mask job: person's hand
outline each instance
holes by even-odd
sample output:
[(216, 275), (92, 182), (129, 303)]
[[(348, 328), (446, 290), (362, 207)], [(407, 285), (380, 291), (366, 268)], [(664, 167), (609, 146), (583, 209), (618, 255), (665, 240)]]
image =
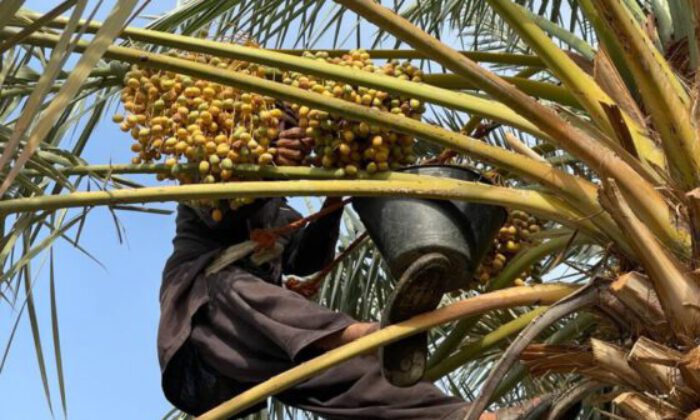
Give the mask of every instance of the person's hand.
[(350, 325), (343, 330), (323, 338), (316, 342), (317, 347), (327, 351), (341, 346), (347, 344), (364, 336), (379, 330), (380, 327), (378, 323), (370, 322), (357, 322)]
[(283, 166), (297, 166), (301, 165), (306, 157), (313, 149), (315, 142), (313, 138), (306, 135), (305, 130), (300, 127), (291, 127), (280, 132), (279, 137), (272, 145), (277, 149), (275, 156), (275, 164)]
[(377, 331), (380, 329), (379, 323), (373, 322), (358, 322), (347, 327), (342, 333), (340, 339), (342, 345), (347, 344), (355, 340)]

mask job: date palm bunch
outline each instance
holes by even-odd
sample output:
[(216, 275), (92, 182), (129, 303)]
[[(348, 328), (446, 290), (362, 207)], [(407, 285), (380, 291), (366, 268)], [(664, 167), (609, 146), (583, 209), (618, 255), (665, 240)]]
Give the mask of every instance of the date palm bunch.
[[(21, 0), (0, 4), (0, 50), (3, 54), (0, 97), (1, 186), (0, 214), (6, 220), (1, 252), (4, 267), (0, 292), (9, 297), (28, 287), (32, 258), (50, 249), (56, 240), (77, 240), (85, 213), (100, 205), (115, 210), (148, 210), (147, 203), (162, 201), (241, 199), (263, 196), (391, 196), (459, 200), (500, 205), (511, 209), (511, 222), (480, 273), (483, 285), (448, 297), (444, 308), (370, 335), (269, 380), (206, 414), (203, 418), (224, 418), (349, 358), (418, 331), (431, 330), (433, 355), (428, 375), (453, 393), (475, 401), (468, 417), (474, 420), (492, 401), (499, 405), (539, 395), (550, 404), (549, 418), (563, 418), (582, 402), (581, 417), (611, 412), (622, 418), (693, 418), (700, 407), (700, 285), (696, 270), (700, 253), (700, 167), (698, 49), (700, 6), (690, 1), (595, 0), (543, 1), (482, 0), (428, 1), (412, 4), (349, 0), (331, 2), (266, 0), (258, 2), (193, 0), (139, 28), (125, 23), (137, 9), (137, 1), (119, 1), (104, 23), (86, 19), (85, 2), (68, 0), (42, 16), (20, 8)], [(396, 172), (398, 164), (377, 170), (369, 165), (339, 168), (333, 161), (310, 168), (236, 161), (227, 171), (240, 182), (143, 187), (133, 181), (133, 174), (171, 174), (167, 164), (86, 162), (80, 155), (86, 143), (107, 140), (90, 136), (131, 66), (176, 75), (298, 105), (294, 111), (311, 110), (419, 141), (400, 154), (423, 161), (468, 165), (494, 182), (476, 183)], [(317, 297), (321, 303), (366, 319), (377, 317), (388, 292), (387, 269), (351, 212), (338, 264), (328, 272)], [(347, 34), (375, 60), (408, 60), (412, 75), (405, 77), (340, 65), (342, 34)], [(236, 60), (291, 75), (288, 80), (263, 77), (219, 63)], [(365, 92), (384, 92), (398, 99), (397, 106), (375, 108), (362, 103)], [(70, 149), (60, 141), (73, 127), (82, 130), (78, 143)], [(359, 103), (342, 98), (344, 85), (361, 88)], [(243, 32), (260, 42), (262, 48), (230, 41)], [(203, 62), (167, 53), (171, 50), (217, 58)], [(325, 91), (303, 88), (312, 79)], [(423, 117), (406, 118), (402, 105)], [(192, 35), (204, 30), (208, 39)], [(331, 45), (315, 50), (315, 42)]]

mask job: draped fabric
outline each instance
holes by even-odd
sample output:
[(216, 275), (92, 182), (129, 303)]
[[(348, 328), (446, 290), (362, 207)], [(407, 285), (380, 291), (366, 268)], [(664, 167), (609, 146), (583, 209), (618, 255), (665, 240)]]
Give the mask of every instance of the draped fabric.
[[(206, 276), (205, 269), (225, 248), (249, 239), (251, 230), (283, 226), (301, 217), (281, 199), (267, 199), (225, 214), (222, 222), (216, 223), (204, 213), (184, 205), (179, 205), (173, 254), (165, 265), (161, 290), (161, 317), (158, 335), (158, 354), (162, 369), (162, 383), (165, 395), (172, 404), (190, 414), (198, 415), (263, 381), (319, 354), (313, 343), (356, 322), (345, 314), (332, 311), (280, 286), (282, 272), (304, 276), (319, 270), (332, 261), (342, 210), (332, 213), (281, 239), (285, 250), (278, 259), (259, 267), (244, 259)], [(466, 406), (461, 400), (447, 396), (432, 384), (424, 382), (410, 388), (396, 388), (381, 376), (378, 360), (373, 356), (363, 356), (346, 362), (276, 396), (282, 401), (332, 419), (441, 419)], [(239, 415), (258, 411), (264, 404), (260, 404)]]

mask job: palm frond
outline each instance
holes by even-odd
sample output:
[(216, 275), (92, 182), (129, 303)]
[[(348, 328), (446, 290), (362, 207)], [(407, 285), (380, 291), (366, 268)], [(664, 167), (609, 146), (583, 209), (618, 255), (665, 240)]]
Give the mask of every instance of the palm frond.
[[(45, 15), (17, 12), (22, 1), (3, 2), (0, 8), (3, 60), (0, 70), (0, 168), (22, 155), (12, 172), (3, 171), (4, 195), (0, 211), (10, 229), (2, 234), (0, 298), (29, 316), (47, 401), (52, 402), (31, 288), (32, 261), (48, 253), (51, 265), (50, 292), (52, 334), (62, 408), (66, 410), (62, 370), (52, 246), (64, 241), (89, 256), (79, 239), (92, 206), (103, 204), (113, 213), (118, 237), (122, 232), (117, 211), (162, 211), (141, 206), (143, 202), (198, 197), (273, 194), (393, 193), (428, 197), (422, 184), (393, 173), (380, 180), (363, 173), (358, 181), (309, 181), (311, 185), (284, 181), (205, 189), (200, 186), (165, 187), (166, 196), (141, 188), (134, 175), (164, 173), (163, 165), (92, 164), (80, 157), (117, 93), (126, 69), (118, 60), (139, 64), (143, 59), (167, 69), (288, 99), (418, 136), (421, 159), (442, 159), (445, 146), (452, 149), (451, 161), (493, 175), (497, 185), (476, 187), (447, 182), (429, 197), (477, 200), (520, 208), (551, 219), (531, 247), (516, 255), (490, 285), (445, 298), (446, 304), (511, 284), (526, 268), (537, 267), (528, 282), (582, 283), (590, 278), (639, 267), (632, 242), (596, 197), (597, 185), (611, 177), (626, 185), (625, 195), (678, 261), (688, 263), (692, 254), (683, 201), (662, 160), (649, 159), (644, 150), (629, 146), (628, 137), (640, 136), (654, 144), (665, 115), (660, 110), (648, 127), (643, 119), (664, 94), (669, 104), (679, 95), (682, 111), (673, 113), (685, 126), (687, 144), (698, 135), (687, 126), (691, 110), (684, 86), (699, 60), (691, 15), (668, 0), (616, 0), (618, 15), (629, 17), (628, 35), (644, 28), (648, 56), (658, 59), (671, 93), (634, 95), (635, 86), (656, 85), (633, 64), (639, 59), (620, 47), (616, 33), (594, 7), (600, 0), (547, 0), (537, 1), (456, 0), (386, 1), (382, 4), (414, 24), (418, 39), (401, 31), (400, 25), (373, 25), (337, 3), (308, 0), (220, 1), (194, 0), (148, 22), (147, 28), (158, 31), (160, 38), (126, 29), (120, 49), (103, 45), (116, 37), (130, 12), (103, 24), (80, 20), (86, 2), (67, 0)], [(408, 58), (426, 71), (426, 85), (386, 82), (387, 91), (431, 103), (424, 122), (408, 122), (296, 89), (169, 59), (162, 54), (171, 48), (231, 54), (223, 45), (168, 35), (178, 33), (226, 42), (250, 39), (287, 55), (261, 50), (244, 58), (283, 70), (307, 71), (319, 77), (382, 89), (385, 81), (312, 65), (293, 55), (306, 48), (373, 47), (381, 59)], [(497, 310), (431, 330), (430, 348), (436, 352), (433, 368), (448, 359), (455, 363), (438, 384), (452, 394), (472, 399), (512, 340), (504, 332), (533, 310), (529, 307)], [(394, 285), (386, 263), (371, 241), (364, 241), (345, 256), (327, 276), (317, 302), (363, 320), (377, 320)], [(581, 376), (556, 374), (533, 377), (519, 364), (503, 378), (492, 399), (497, 407), (576, 384)], [(585, 313), (558, 320), (538, 337), (548, 343), (583, 343), (592, 333), (619, 338), (606, 329), (602, 320)], [(333, 171), (237, 167), (242, 177), (260, 177), (262, 173), (278, 179), (338, 179)], [(348, 247), (364, 230), (356, 215), (347, 210), (340, 251)], [(276, 418), (315, 418), (272, 400), (265, 415)], [(85, 52), (77, 68), (63, 68), (70, 53)], [(636, 107), (635, 126), (614, 119)], [(616, 93), (603, 80), (620, 73)], [(74, 4), (71, 19), (53, 18)], [(673, 147), (676, 141), (668, 129), (661, 138)], [(438, 40), (454, 49), (428, 50)], [(464, 67), (465, 58), (488, 63)], [(601, 76), (603, 54), (611, 61)], [(528, 157), (517, 154), (519, 146), (532, 152)], [(674, 51), (690, 60), (670, 59)], [(165, 418), (185, 418), (173, 410)], [(601, 99), (618, 110), (601, 108)], [(671, 155), (651, 147), (662, 158)], [(12, 344), (17, 323), (8, 336)], [(19, 30), (2, 30), (7, 24)]]

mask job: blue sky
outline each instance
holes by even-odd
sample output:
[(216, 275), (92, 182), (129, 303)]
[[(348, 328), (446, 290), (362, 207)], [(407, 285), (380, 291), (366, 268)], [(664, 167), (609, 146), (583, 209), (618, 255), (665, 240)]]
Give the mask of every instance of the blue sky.
[[(171, 407), (161, 394), (155, 341), (159, 314), (158, 297), (161, 268), (171, 249), (170, 241), (174, 230), (173, 217), (127, 212), (120, 213), (120, 220), (126, 229), (125, 242), (119, 245), (112, 217), (106, 209), (94, 209), (90, 215), (82, 237), (82, 245), (93, 252), (105, 267), (100, 266), (69, 245), (62, 243), (55, 247), (57, 297), (61, 330), (61, 341), (68, 402), (68, 417), (72, 419), (160, 419)], [(0, 377), (0, 419), (51, 419), (44, 396), (28, 320), (24, 315), (4, 370)], [(92, 163), (128, 162), (130, 154), (123, 135), (108, 118), (95, 129), (94, 137), (85, 153), (86, 158)], [(38, 263), (33, 268), (37, 280), (35, 291), (52, 394), (58, 396), (51, 344), (47, 263), (40, 272)], [(10, 311), (7, 305), (0, 305), (0, 345), (4, 345), (16, 314)], [(61, 2), (34, 0), (25, 2), (25, 7), (44, 12)], [(152, 15), (174, 6), (175, 0), (152, 2), (146, 12)], [(53, 398), (55, 418), (62, 418), (59, 398)], [(102, 19), (114, 2), (105, 2), (98, 17)], [(157, 204), (158, 208), (173, 208), (173, 204)]]
[[(102, 265), (96, 263), (68, 244), (59, 242), (55, 248), (57, 292), (64, 374), (66, 382), (69, 418), (81, 420), (106, 419), (160, 419), (171, 407), (161, 394), (160, 373), (156, 353), (156, 336), (159, 312), (158, 294), (162, 267), (171, 250), (171, 239), (174, 232), (174, 217), (130, 212), (119, 212), (120, 221), (125, 229), (124, 243), (119, 244), (112, 215), (106, 209), (98, 208), (91, 212), (81, 238), (81, 245), (92, 252)], [(0, 419), (50, 419), (51, 415), (45, 400), (28, 319), (23, 316), (4, 370), (0, 376)], [(41, 255), (33, 267), (35, 282), (34, 294), (38, 309), (55, 417), (62, 418), (50, 332), (48, 264), (41, 264), (48, 255)], [(96, 129), (84, 156), (91, 163), (124, 163), (130, 160), (129, 141), (107, 117)], [(6, 304), (0, 304), (0, 346), (4, 346), (17, 314)], [(175, 6), (177, 0), (159, 0), (151, 2), (143, 14), (156, 15)], [(44, 12), (58, 5), (61, 1), (27, 0), (24, 7)], [(114, 2), (105, 2), (96, 17), (102, 20)], [(174, 204), (156, 204), (160, 209), (174, 209)], [(145, 183), (155, 183), (151, 177), (141, 177)], [(450, 44), (457, 45), (456, 39), (447, 38)], [(303, 205), (301, 200), (293, 200), (298, 207)], [(91, 0), (88, 4), (95, 5), (99, 1)], [(138, 20), (133, 24), (142, 25), (143, 21)]]
[[(110, 419), (160, 419), (171, 407), (161, 394), (159, 369), (156, 352), (156, 336), (159, 313), (158, 295), (162, 267), (172, 248), (170, 243), (174, 230), (174, 215), (167, 216), (128, 212), (119, 213), (120, 222), (125, 229), (124, 244), (119, 243), (112, 216), (106, 209), (96, 208), (90, 214), (81, 237), (81, 245), (92, 252), (102, 265), (97, 264), (68, 244), (59, 242), (55, 248), (55, 267), (61, 346), (68, 404), (68, 418), (77, 420)], [(50, 419), (51, 415), (45, 400), (28, 319), (24, 314), (4, 370), (0, 377), (0, 420)], [(41, 255), (33, 267), (35, 280), (34, 293), (39, 314), (44, 353), (47, 365), (55, 417), (62, 418), (54, 365), (49, 307), (48, 264), (41, 265), (45, 255)], [(92, 164), (130, 162), (129, 139), (107, 118), (98, 125), (83, 156)], [(0, 305), (0, 346), (4, 346), (17, 314), (6, 305)], [(156, 15), (175, 6), (176, 0), (151, 1), (144, 14)], [(27, 0), (24, 7), (44, 12), (56, 6), (60, 1)], [(102, 6), (96, 18), (103, 19), (115, 1), (108, 1)], [(159, 204), (152, 206), (164, 209), (174, 209), (174, 204)], [(297, 208), (306, 208), (300, 198), (291, 202)], [(151, 176), (137, 179), (147, 184), (154, 184)], [(63, 144), (68, 147), (75, 138), (70, 138)], [(132, 24), (143, 25), (143, 21), (137, 20)], [(289, 34), (287, 39), (295, 39), (295, 34)], [(320, 45), (331, 44), (324, 39)]]
[[(167, 216), (130, 212), (118, 212), (120, 224), (125, 228), (124, 243), (119, 243), (112, 214), (103, 207), (91, 210), (81, 237), (81, 246), (89, 250), (102, 264), (97, 264), (69, 244), (59, 241), (55, 247), (55, 272), (62, 357), (67, 392), (68, 418), (77, 420), (112, 419), (159, 419), (173, 407), (163, 398), (160, 386), (160, 373), (156, 351), (156, 337), (159, 313), (158, 297), (162, 266), (172, 250), (171, 241), (174, 231), (174, 215)], [(8, 358), (0, 379), (0, 420), (51, 419), (51, 414), (45, 399), (28, 318), (24, 312)], [(34, 290), (55, 418), (63, 418), (58, 391), (51, 334), (48, 265), (48, 253), (43, 253), (33, 264)], [(98, 124), (83, 156), (90, 164), (130, 162), (129, 140), (108, 117), (116, 110), (113, 105), (106, 118)], [(17, 315), (17, 311), (4, 304), (0, 306), (0, 346), (4, 347)], [(175, 6), (176, 0), (150, 1), (143, 15), (156, 15)], [(60, 1), (26, 0), (24, 7), (46, 13)], [(103, 20), (115, 2), (109, 1), (102, 5), (95, 19)], [(146, 185), (156, 183), (152, 176), (135, 178)], [(79, 133), (71, 133), (63, 144), (69, 148)], [(292, 199), (291, 204), (300, 209), (306, 208), (302, 199)], [(151, 207), (174, 210), (175, 204), (163, 203)], [(89, 0), (88, 11), (96, 4), (96, 0)], [(145, 21), (136, 19), (133, 24), (140, 27)]]

